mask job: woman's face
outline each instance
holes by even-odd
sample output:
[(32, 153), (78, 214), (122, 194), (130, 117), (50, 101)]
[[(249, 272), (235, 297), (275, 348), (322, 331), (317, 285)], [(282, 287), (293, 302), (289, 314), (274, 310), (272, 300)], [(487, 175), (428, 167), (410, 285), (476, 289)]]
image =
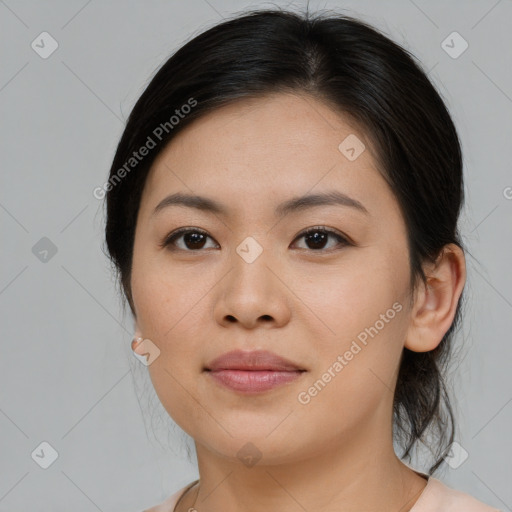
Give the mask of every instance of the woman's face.
[[(239, 102), (202, 117), (178, 134), (157, 158), (146, 181), (137, 221), (131, 282), (138, 332), (161, 350), (159, 355), (149, 366), (151, 378), (161, 402), (175, 422), (206, 450), (233, 459), (248, 451), (270, 464), (293, 461), (346, 446), (347, 440), (369, 439), (381, 446), (390, 440), (393, 392), (400, 359), (409, 326), (409, 265), (405, 226), (397, 202), (379, 171), (365, 136), (327, 106), (310, 97), (278, 94), (261, 99)], [(243, 351), (268, 350), (297, 364), (303, 371), (295, 379), (265, 391), (246, 393), (222, 385), (205, 368), (215, 358), (236, 348)], [(177, 194), (201, 196), (221, 205), (222, 212), (171, 203), (155, 212), (162, 199)], [(302, 202), (302, 207), (278, 210), (279, 205), (303, 196), (336, 193), (360, 202), (364, 209), (332, 201)], [(161, 247), (167, 236), (180, 228), (189, 228), (192, 233), (179, 236), (168, 246)], [(313, 235), (303, 235), (308, 228), (317, 228)]]

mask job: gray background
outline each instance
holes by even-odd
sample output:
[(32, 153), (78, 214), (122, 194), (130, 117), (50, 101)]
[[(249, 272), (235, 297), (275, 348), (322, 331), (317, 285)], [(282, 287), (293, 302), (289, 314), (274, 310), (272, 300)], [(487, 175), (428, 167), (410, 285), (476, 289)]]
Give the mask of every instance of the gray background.
[[(123, 314), (107, 260), (103, 253), (103, 207), (91, 191), (104, 183), (125, 119), (150, 77), (169, 55), (183, 43), (223, 18), (247, 8), (272, 7), (273, 3), (218, 0), (156, 1), (149, 2), (84, 0), (47, 2), (0, 0), (0, 140), (1, 176), (0, 201), (1, 241), (0, 309), (2, 322), (0, 372), (0, 511), (136, 511), (160, 501), (197, 477), (195, 464), (187, 461), (187, 449), (194, 449), (190, 439), (168, 418), (155, 395), (145, 368), (131, 353), (132, 320)], [(460, 352), (452, 371), (457, 398), (454, 403), (462, 432), (458, 440), (470, 457), (455, 470), (448, 466), (437, 477), (501, 510), (512, 510), (511, 387), (512, 274), (510, 268), (512, 241), (512, 199), (511, 146), (512, 122), (512, 1), (342, 1), (333, 2), (310, 2), (311, 9), (331, 7), (364, 19), (416, 54), (448, 105), (463, 141), (467, 202), (461, 222), (463, 238), (469, 249), (466, 318), (457, 342)], [(49, 32), (60, 46), (51, 56), (43, 60), (30, 46), (43, 30)], [(60, 454), (48, 469), (42, 469), (30, 455), (45, 440)], [(440, 44), (455, 30), (470, 44), (458, 58), (450, 57)], [(45, 236), (58, 251), (44, 256)], [(425, 471), (420, 455), (413, 465)], [(290, 7), (303, 7), (305, 2), (296, 1)]]

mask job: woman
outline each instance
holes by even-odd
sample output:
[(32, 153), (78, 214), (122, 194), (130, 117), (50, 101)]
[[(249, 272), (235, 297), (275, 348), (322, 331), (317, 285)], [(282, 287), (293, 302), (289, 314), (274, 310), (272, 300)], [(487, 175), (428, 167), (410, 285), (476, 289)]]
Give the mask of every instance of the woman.
[[(344, 15), (301, 15), (282, 10), (249, 12), (226, 21), (191, 39), (160, 68), (135, 105), (118, 146), (105, 190), (107, 203), (106, 244), (135, 321), (133, 351), (145, 361), (158, 396), (171, 418), (194, 439), (200, 478), (149, 511), (348, 510), (422, 512), (441, 509), (480, 512), (495, 510), (467, 494), (449, 488), (431, 474), (461, 446), (455, 443), (453, 416), (442, 375), (459, 320), (466, 273), (464, 251), (456, 225), (463, 200), (462, 156), (456, 130), (445, 105), (413, 56), (370, 26)], [(436, 455), (427, 474), (416, 471), (402, 461), (430, 433), (430, 448)], [(405, 448), (400, 458), (395, 454), (393, 440)]]

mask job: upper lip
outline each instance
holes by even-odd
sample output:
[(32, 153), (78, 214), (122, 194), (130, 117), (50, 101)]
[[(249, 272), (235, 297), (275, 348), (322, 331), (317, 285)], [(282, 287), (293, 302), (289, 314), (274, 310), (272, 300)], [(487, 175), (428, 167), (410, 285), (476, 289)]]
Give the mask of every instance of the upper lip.
[(244, 370), (253, 371), (262, 370), (285, 371), (306, 371), (291, 361), (277, 355), (269, 351), (263, 350), (250, 351), (234, 350), (229, 352), (225, 353), (211, 361), (205, 368), (207, 371), (230, 370)]

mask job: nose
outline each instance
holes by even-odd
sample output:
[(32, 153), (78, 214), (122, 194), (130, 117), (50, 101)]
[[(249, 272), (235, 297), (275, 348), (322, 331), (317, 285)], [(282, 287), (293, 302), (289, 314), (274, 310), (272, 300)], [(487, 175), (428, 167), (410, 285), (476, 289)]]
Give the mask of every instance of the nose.
[(232, 259), (232, 268), (219, 284), (218, 293), (214, 307), (214, 319), (223, 326), (238, 323), (246, 329), (253, 329), (259, 325), (268, 328), (281, 327), (289, 322), (291, 309), (290, 304), (290, 292), (284, 283), (286, 279), (278, 264), (273, 261), (269, 261), (264, 252), (254, 261), (249, 263), (236, 253)]

